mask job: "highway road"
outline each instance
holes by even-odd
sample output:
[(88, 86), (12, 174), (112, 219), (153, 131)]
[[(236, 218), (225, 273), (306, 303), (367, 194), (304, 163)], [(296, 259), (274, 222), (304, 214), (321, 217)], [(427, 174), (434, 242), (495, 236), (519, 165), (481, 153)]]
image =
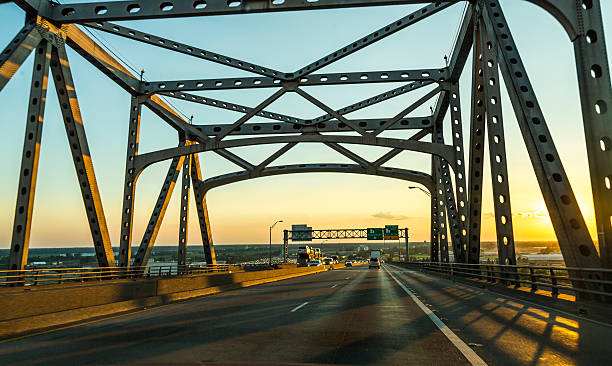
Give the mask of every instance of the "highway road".
[(174, 304), (11, 341), (0, 343), (0, 365), (169, 364), (195, 365), (200, 364), (228, 365), (241, 364), (270, 365), (319, 364), (418, 365), (526, 365), (563, 364), (605, 365), (612, 361), (612, 327), (503, 297), (483, 290), (384, 264), (380, 271), (362, 266), (330, 271), (237, 290)]

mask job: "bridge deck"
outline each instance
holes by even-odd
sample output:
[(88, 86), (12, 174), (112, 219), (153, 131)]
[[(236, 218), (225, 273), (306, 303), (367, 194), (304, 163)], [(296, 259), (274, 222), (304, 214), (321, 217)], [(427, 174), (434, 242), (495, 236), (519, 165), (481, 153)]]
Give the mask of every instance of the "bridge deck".
[[(420, 365), (462, 365), (476, 362), (479, 355), (489, 365), (592, 364), (608, 364), (612, 357), (611, 337), (612, 327), (562, 313), (428, 275), (385, 265), (383, 271), (369, 270), (363, 266), (332, 271), (239, 290), (29, 337), (0, 344), (0, 358), (3, 364), (51, 365), (84, 364), (180, 363), (185, 364), (247, 362), (261, 364), (280, 363)], [(469, 361), (392, 277), (389, 272), (420, 297), (461, 340), (478, 354)]]

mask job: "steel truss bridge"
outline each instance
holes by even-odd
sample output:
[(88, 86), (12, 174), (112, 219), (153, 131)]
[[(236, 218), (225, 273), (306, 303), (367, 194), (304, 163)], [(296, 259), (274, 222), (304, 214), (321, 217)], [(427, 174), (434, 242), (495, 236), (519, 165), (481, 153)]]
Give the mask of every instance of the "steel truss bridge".
[[(25, 24), (0, 54), (0, 91), (30, 54), (35, 55), (10, 255), (10, 269), (23, 269), (27, 258), (48, 79), (54, 81), (99, 265), (114, 266), (115, 262), (66, 49), (70, 47), (119, 86), (131, 97), (127, 146), (120, 244), (119, 267), (130, 267), (134, 194), (138, 176), (153, 163), (172, 160), (133, 265), (146, 265), (177, 180), (181, 176), (181, 210), (179, 242), (179, 265), (185, 264), (188, 200), (193, 187), (206, 261), (216, 263), (206, 200), (207, 192), (214, 187), (264, 176), (309, 172), (334, 172), (375, 175), (421, 183), (431, 194), (431, 262), (448, 262), (451, 249), (456, 262), (470, 264), (479, 263), (485, 138), (488, 142), (499, 259), (501, 264), (516, 265), (511, 205), (500, 90), (505, 84), (527, 150), (567, 266), (575, 268), (612, 268), (612, 90), (599, 0), (526, 0), (544, 9), (561, 24), (574, 48), (597, 231), (599, 252), (591, 238), (517, 46), (498, 0), (369, 0), (235, 0), (140, 0), (61, 4), (44, 0), (13, 0), (27, 14)], [(423, 3), (423, 7), (301, 68), (285, 72), (115, 24), (114, 21), (327, 9)], [(447, 67), (413, 70), (387, 70), (337, 73), (323, 73), (318, 70), (457, 4), (467, 6)], [(252, 73), (253, 77), (180, 80), (141, 81), (82, 31), (87, 27), (139, 42)], [(305, 91), (304, 86), (403, 82), (401, 86), (336, 110)], [(178, 146), (144, 154), (138, 152), (141, 110), (145, 106), (178, 132)], [(192, 125), (159, 97), (163, 96), (244, 113), (234, 124)], [(297, 144), (307, 142), (323, 143), (355, 162), (351, 164), (310, 164), (274, 166), (273, 162)], [(344, 115), (427, 86), (434, 86), (433, 90), (395, 115), (371, 119), (350, 119)], [(324, 115), (308, 120), (269, 111), (267, 107), (286, 93), (295, 93), (325, 111)], [(195, 95), (191, 91), (267, 88), (274, 92), (257, 106), (247, 106)], [(211, 150), (244, 170), (204, 180), (197, 153)], [(382, 166), (404, 150), (432, 155), (431, 171), (421, 172)], [(232, 147), (283, 143), (282, 147), (257, 166), (227, 150)], [(471, 50), (473, 54), (471, 96), (471, 120), (462, 121), (459, 79)], [(366, 145), (390, 148), (389, 152), (375, 161), (369, 161), (340, 144)], [(436, 95), (439, 100), (429, 117), (406, 117)], [(381, 133), (391, 130), (415, 130), (414, 135), (407, 139), (381, 137)], [(592, 287), (607, 286), (601, 271), (588, 272)], [(267, 123), (249, 123), (254, 115), (274, 121)], [(443, 131), (443, 120), (450, 113), (451, 131)], [(463, 136), (462, 123), (469, 123), (470, 136)], [(444, 143), (444, 133), (452, 135), (452, 144)]]

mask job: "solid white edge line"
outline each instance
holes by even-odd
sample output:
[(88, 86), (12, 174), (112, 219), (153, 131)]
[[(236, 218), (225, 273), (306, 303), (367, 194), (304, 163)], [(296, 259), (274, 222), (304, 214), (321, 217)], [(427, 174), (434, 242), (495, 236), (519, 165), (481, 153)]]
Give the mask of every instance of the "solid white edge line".
[(296, 307), (289, 312), (294, 312), (298, 310), (303, 307), (309, 303), (307, 300), (306, 302), (305, 302), (302, 304)]
[(405, 286), (384, 266), (383, 268), (389, 275), (411, 298), (415, 302), (441, 331), (455, 346), (466, 358), (472, 365), (479, 366), (487, 366), (487, 363), (471, 348), (464, 342), (444, 323), (411, 291)]
[(334, 288), (338, 286), (337, 284), (333, 284), (335, 285), (331, 286), (331, 288)]
[[(612, 327), (612, 324), (605, 323), (603, 322), (588, 318), (575, 314), (551, 307), (520, 298), (513, 297), (500, 293), (484, 289), (485, 291), (491, 295), (499, 296), (509, 300), (514, 301), (518, 303), (523, 303), (528, 304), (535, 308), (539, 308), (544, 309), (548, 311), (559, 313), (574, 319), (570, 319), (573, 320), (578, 319), (580, 320), (589, 322), (601, 326), (608, 327), (608, 328)], [(401, 267), (390, 265), (392, 267), (401, 271), (429, 278), (433, 277), (422, 272), (418, 271), (411, 270)], [(460, 283), (459, 286), (465, 286), (470, 288), (479, 290), (483, 290), (482, 288), (476, 287), (470, 284), (466, 283)]]

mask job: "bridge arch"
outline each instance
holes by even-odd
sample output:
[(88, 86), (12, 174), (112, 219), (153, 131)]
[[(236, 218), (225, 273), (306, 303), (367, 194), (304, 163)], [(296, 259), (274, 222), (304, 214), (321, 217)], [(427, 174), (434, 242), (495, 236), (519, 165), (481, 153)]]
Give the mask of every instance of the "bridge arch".
[(242, 181), (263, 177), (290, 174), (321, 172), (330, 172), (356, 174), (371, 175), (393, 178), (413, 182), (423, 185), (432, 195), (435, 188), (433, 180), (431, 175), (421, 172), (399, 168), (381, 167), (364, 168), (363, 166), (356, 164), (330, 164), (323, 163), (319, 164), (301, 164), (273, 166), (257, 170), (236, 172), (215, 176), (202, 181), (199, 186), (202, 196), (210, 190), (214, 188)]

